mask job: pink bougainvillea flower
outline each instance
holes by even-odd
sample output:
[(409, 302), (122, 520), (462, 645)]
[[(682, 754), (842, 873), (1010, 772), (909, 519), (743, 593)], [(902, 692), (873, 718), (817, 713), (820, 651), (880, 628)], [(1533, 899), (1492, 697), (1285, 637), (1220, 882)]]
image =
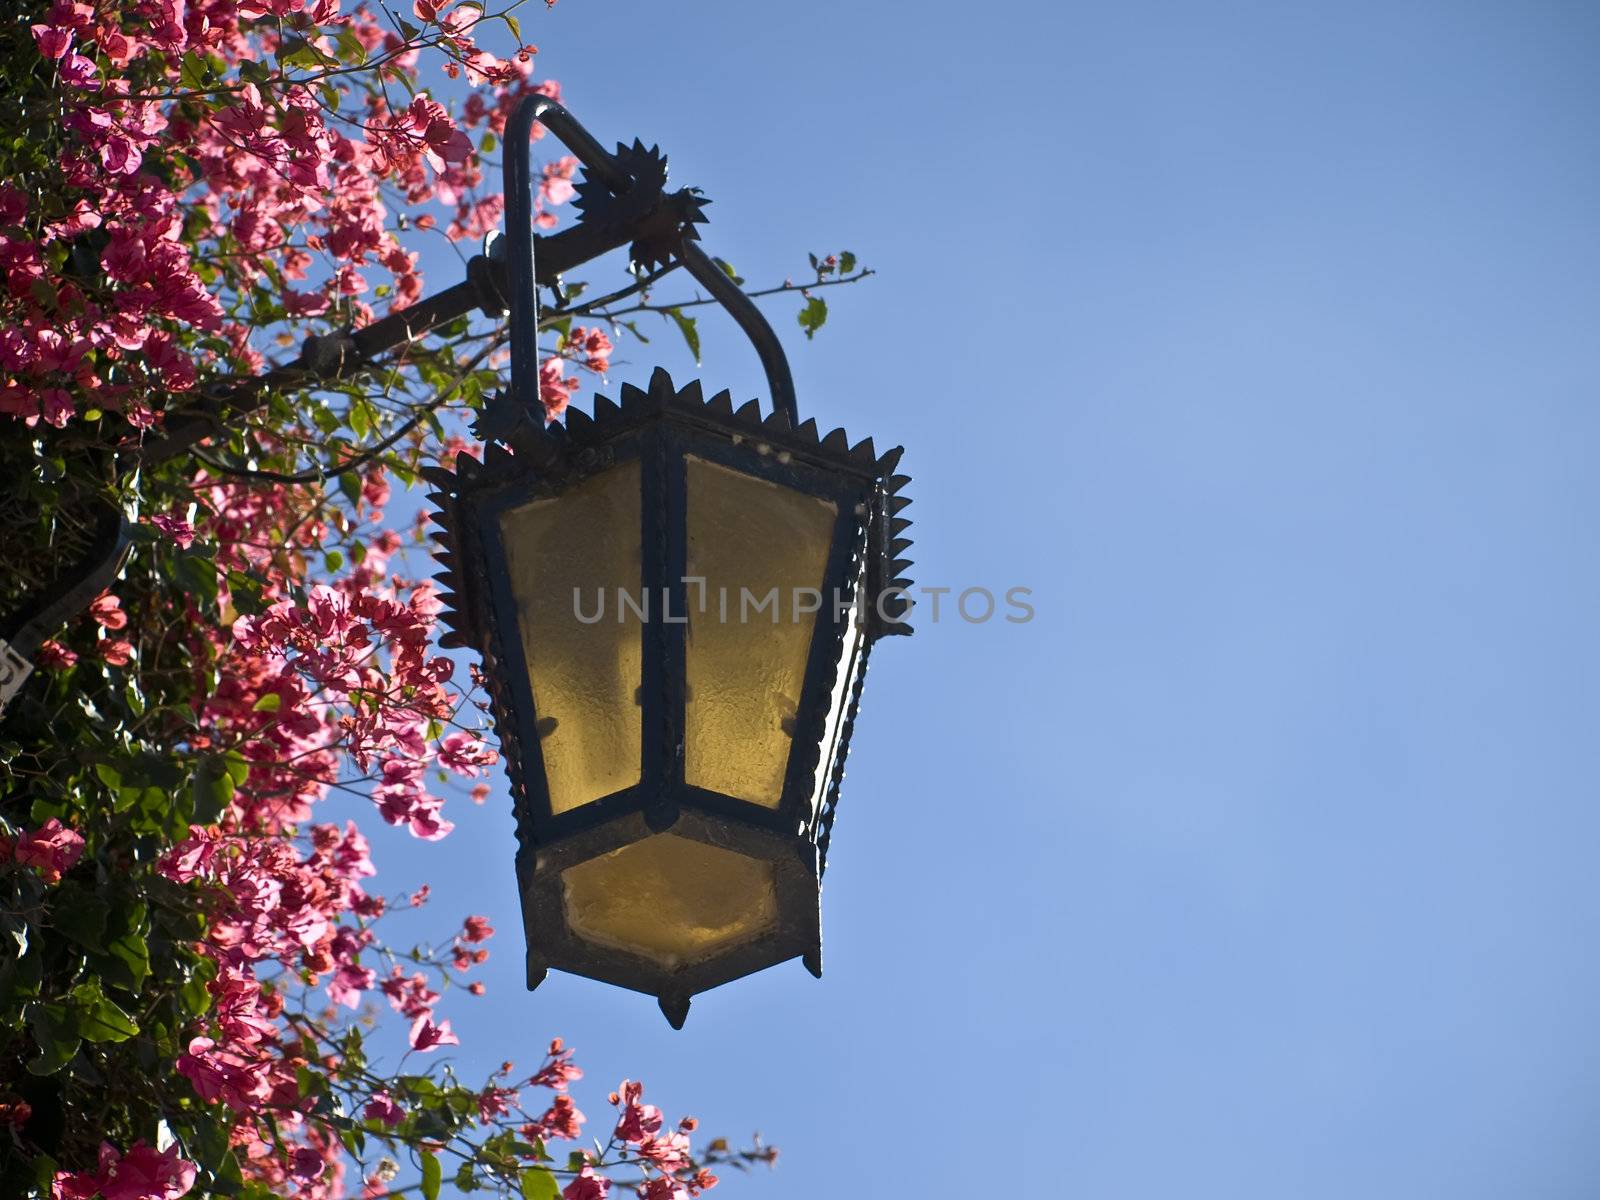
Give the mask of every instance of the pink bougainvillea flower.
[(156, 514), (149, 519), (151, 523), (174, 540), (181, 549), (187, 549), (194, 541), (196, 534), (194, 527), (189, 522), (164, 514)]
[(572, 330), (567, 342), (568, 349), (584, 356), (583, 365), (590, 371), (604, 375), (609, 369), (609, 356), (614, 352), (614, 346), (607, 334), (599, 328), (576, 326)]
[(566, 156), (543, 165), (540, 186), (540, 200), (553, 205), (566, 203), (577, 193), (572, 178), (579, 161), (573, 156)]
[(125, 666), (132, 660), (134, 648), (128, 641), (107, 639), (99, 643), (99, 650), (102, 660), (113, 666)]
[(452, 1031), (448, 1020), (435, 1024), (430, 1013), (422, 1013), (413, 1023), (410, 1030), (409, 1038), (412, 1048), (419, 1051), (426, 1051), (442, 1045), (459, 1045), (459, 1040)]
[(64, 57), (70, 48), (73, 40), (73, 30), (38, 24), (30, 27), (40, 54), (49, 60), (58, 60)]
[(570, 1096), (563, 1094), (555, 1096), (551, 1105), (538, 1121), (525, 1128), (525, 1132), (536, 1138), (549, 1139), (576, 1140), (581, 1136), (581, 1127), (586, 1119), (583, 1113), (577, 1109)]
[(689, 1200), (690, 1193), (686, 1186), (671, 1177), (659, 1176), (643, 1182), (637, 1191), (641, 1200)]
[(315, 1180), (320, 1178), (326, 1169), (327, 1164), (322, 1154), (313, 1148), (302, 1146), (294, 1149), (292, 1160), (291, 1175), (304, 1180)]
[(529, 1080), (529, 1085), (546, 1087), (558, 1091), (564, 1090), (570, 1082), (583, 1078), (582, 1069), (572, 1062), (573, 1053), (559, 1037), (550, 1042), (545, 1063)]
[(577, 379), (565, 376), (562, 359), (551, 356), (542, 362), (539, 369), (541, 399), (545, 407), (547, 420), (553, 420), (561, 415), (580, 386)]
[(663, 1124), (663, 1115), (658, 1107), (641, 1103), (643, 1084), (625, 1079), (619, 1088), (622, 1110), (616, 1130), (616, 1136), (629, 1143), (638, 1145), (654, 1137), (660, 1130)]
[(76, 864), (84, 849), (84, 839), (75, 831), (62, 825), (58, 818), (51, 817), (37, 830), (20, 835), (15, 846), (14, 855), (17, 862), (36, 868), (48, 883), (57, 882), (63, 873)]
[(592, 1167), (585, 1166), (578, 1175), (571, 1180), (561, 1193), (563, 1200), (605, 1200), (612, 1184), (608, 1178), (595, 1174)]
[(174, 1200), (187, 1194), (195, 1183), (196, 1167), (183, 1159), (176, 1144), (162, 1153), (140, 1140), (124, 1155), (119, 1156), (110, 1145), (102, 1146), (99, 1190), (105, 1200)]
[(404, 1113), (387, 1092), (380, 1090), (374, 1094), (364, 1107), (363, 1114), (366, 1119), (380, 1121), (385, 1125), (391, 1127), (398, 1125), (404, 1118)]
[(109, 630), (119, 630), (125, 628), (128, 622), (127, 614), (122, 610), (120, 598), (108, 592), (100, 595), (89, 606), (89, 614), (98, 624)]
[(79, 660), (76, 653), (59, 642), (52, 639), (42, 643), (36, 655), (36, 661), (40, 667), (47, 669), (65, 669), (75, 664)]
[(441, 741), (437, 757), (440, 764), (456, 774), (470, 778), (480, 775), (482, 767), (497, 762), (497, 755), (493, 750), (485, 747), (481, 740), (474, 735), (462, 732), (453, 732)]

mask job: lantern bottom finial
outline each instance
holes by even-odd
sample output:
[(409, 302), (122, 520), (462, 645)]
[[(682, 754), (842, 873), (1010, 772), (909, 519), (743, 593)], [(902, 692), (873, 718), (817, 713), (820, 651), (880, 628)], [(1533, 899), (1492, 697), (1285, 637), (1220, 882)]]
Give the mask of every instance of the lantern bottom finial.
[(668, 994), (659, 997), (659, 1006), (670, 1025), (676, 1030), (681, 1030), (687, 1017), (691, 1002), (689, 996)]

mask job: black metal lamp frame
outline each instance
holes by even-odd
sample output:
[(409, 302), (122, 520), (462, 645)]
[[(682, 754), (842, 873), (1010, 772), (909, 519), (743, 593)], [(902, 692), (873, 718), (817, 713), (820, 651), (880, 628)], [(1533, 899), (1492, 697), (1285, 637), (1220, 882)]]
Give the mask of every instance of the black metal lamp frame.
[[(590, 202), (584, 216), (606, 209), (593, 185), (603, 185), (617, 204), (655, 181), (657, 155), (636, 145), (609, 155), (562, 107), (542, 96), (527, 98), (510, 116), (504, 143), (512, 368), (510, 393), (488, 405), (481, 426), (489, 435), (482, 462), (462, 453), (454, 466), (424, 472), (435, 490), (448, 644), (480, 651), (515, 802), (530, 989), (553, 967), (653, 994), (674, 1026), (682, 1025), (692, 994), (798, 955), (815, 975), (821, 971), (819, 888), (871, 643), (883, 634), (908, 633), (906, 596), (905, 477), (894, 473), (901, 450), (878, 455), (869, 439), (851, 447), (842, 429), (820, 438), (814, 421), (799, 422), (789, 368), (780, 341), (755, 305), (697, 245), (690, 220), (634, 252), (634, 259), (677, 257), (748, 332), (765, 370), (774, 410), (763, 419), (758, 400), (735, 410), (726, 391), (706, 400), (697, 382), (680, 389), (659, 369), (644, 389), (623, 384), (620, 406), (596, 396), (594, 416), (569, 407), (565, 426), (545, 423), (538, 391), (537, 272), (531, 222), (529, 132), (538, 119), (584, 163)], [(773, 810), (687, 784), (684, 770), (686, 624), (660, 618), (644, 626), (640, 783), (563, 813), (552, 811), (541, 752), (536, 697), (523, 651), (500, 521), (504, 512), (630, 459), (639, 462), (642, 484), (642, 588), (676, 614), (687, 615), (686, 459), (691, 455), (835, 504), (838, 514), (825, 577), (843, 602), (818, 611), (781, 800)], [(776, 925), (698, 965), (671, 970), (575, 936), (564, 919), (562, 871), (670, 828), (673, 834), (773, 863), (779, 917)], [(827, 746), (829, 701), (843, 671), (847, 711)], [(856, 604), (865, 621), (859, 643), (847, 646), (849, 604)], [(824, 760), (829, 773), (822, 802), (812, 811), (813, 785)]]

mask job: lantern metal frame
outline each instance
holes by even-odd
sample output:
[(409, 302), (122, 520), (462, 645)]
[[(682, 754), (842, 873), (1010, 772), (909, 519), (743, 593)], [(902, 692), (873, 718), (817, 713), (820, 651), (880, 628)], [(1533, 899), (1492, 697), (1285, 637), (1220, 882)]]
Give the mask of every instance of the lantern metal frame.
[[(671, 1024), (681, 1027), (692, 995), (796, 956), (821, 975), (820, 884), (871, 644), (883, 635), (908, 633), (906, 477), (895, 473), (901, 449), (878, 454), (869, 438), (852, 447), (842, 429), (820, 437), (815, 421), (799, 422), (783, 346), (756, 306), (694, 242), (704, 200), (677, 209), (692, 215), (634, 245), (634, 261), (680, 261), (750, 334), (767, 375), (774, 410), (763, 418), (758, 400), (735, 409), (727, 391), (705, 399), (698, 381), (680, 388), (659, 368), (645, 389), (623, 384), (619, 404), (596, 395), (593, 416), (569, 406), (565, 424), (545, 424), (538, 388), (536, 267), (531, 226), (529, 130), (538, 119), (584, 162), (585, 218), (608, 211), (597, 189), (602, 185), (619, 203), (635, 191), (662, 192), (666, 160), (636, 143), (608, 155), (559, 104), (530, 96), (511, 114), (504, 143), (512, 367), (510, 391), (487, 404), (478, 428), (487, 438), (482, 461), (462, 452), (453, 465), (423, 472), (434, 488), (446, 646), (470, 647), (480, 653), (517, 816), (517, 866), (528, 946), (528, 987), (537, 987), (551, 967), (656, 995)], [(689, 785), (684, 760), (688, 596), (687, 461), (692, 457), (829, 501), (837, 508), (825, 577), (841, 590), (816, 612), (780, 801), (774, 809)], [(541, 751), (535, 687), (524, 653), (501, 526), (502, 514), (538, 498), (558, 496), (576, 484), (630, 459), (640, 462), (641, 589), (665, 605), (641, 625), (640, 772), (638, 783), (565, 812), (553, 812)], [(673, 968), (578, 935), (565, 920), (563, 873), (567, 869), (665, 831), (774, 865), (776, 923), (695, 963)], [(848, 673), (835, 742), (824, 746), (839, 670)], [(860, 636), (850, 648), (850, 606), (856, 607)], [(818, 769), (826, 753), (830, 772), (817, 799)]]

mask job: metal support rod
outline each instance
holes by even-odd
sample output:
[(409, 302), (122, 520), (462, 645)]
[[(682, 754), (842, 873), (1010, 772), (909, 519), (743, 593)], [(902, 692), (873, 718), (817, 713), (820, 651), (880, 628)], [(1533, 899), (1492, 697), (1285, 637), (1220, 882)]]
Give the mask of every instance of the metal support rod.
[(749, 337), (759, 356), (766, 374), (774, 410), (783, 412), (793, 427), (800, 425), (793, 381), (781, 342), (758, 307), (713, 259), (693, 242), (685, 239), (679, 253), (684, 266), (723, 306)]
[(632, 177), (559, 103), (542, 94), (532, 93), (520, 99), (507, 121), (502, 140), (505, 150), (503, 170), (510, 314), (511, 396), (527, 412), (543, 412), (539, 385), (537, 276), (532, 206), (531, 129), (536, 120), (554, 133), (613, 194), (624, 195), (633, 187)]
[[(539, 404), (537, 330), (537, 275), (532, 228), (531, 126), (536, 121), (544, 125), (576, 155), (592, 175), (618, 196), (628, 193), (634, 182), (620, 162), (597, 142), (565, 108), (544, 95), (529, 94), (513, 110), (504, 130), (504, 186), (511, 311), (512, 397), (533, 412)], [(782, 344), (762, 313), (724, 271), (687, 236), (681, 239), (677, 253), (686, 268), (732, 316), (750, 339), (762, 363), (774, 409), (784, 412), (793, 426), (799, 423), (793, 380)]]

